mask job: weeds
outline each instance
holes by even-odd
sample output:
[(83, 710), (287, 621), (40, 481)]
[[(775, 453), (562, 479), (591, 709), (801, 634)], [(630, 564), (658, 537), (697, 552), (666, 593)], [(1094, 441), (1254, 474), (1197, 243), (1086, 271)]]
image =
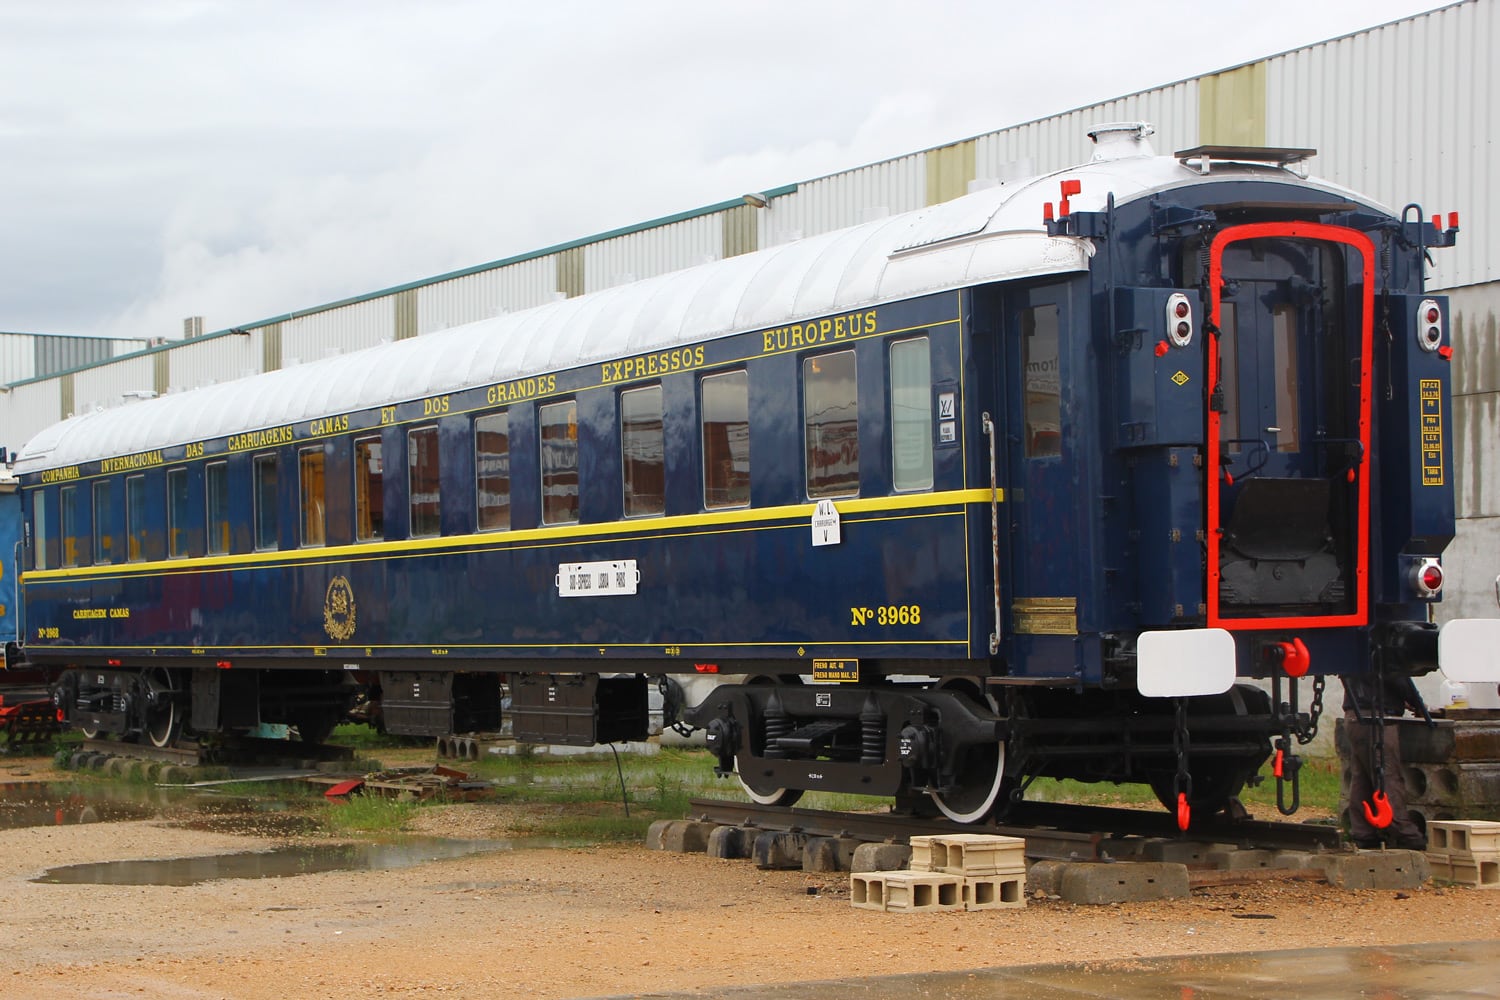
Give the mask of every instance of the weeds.
[(405, 823), (410, 820), (418, 808), (417, 802), (374, 795), (356, 795), (343, 802), (334, 803), (323, 817), (327, 828), (336, 833), (391, 834), (400, 832)]

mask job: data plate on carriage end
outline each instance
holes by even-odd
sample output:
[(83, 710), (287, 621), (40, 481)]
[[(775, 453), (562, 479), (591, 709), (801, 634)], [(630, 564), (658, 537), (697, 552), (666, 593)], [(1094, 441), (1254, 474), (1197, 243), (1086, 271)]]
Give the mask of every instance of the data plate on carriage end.
[(832, 683), (859, 683), (859, 659), (813, 659), (813, 678), (815, 682)]

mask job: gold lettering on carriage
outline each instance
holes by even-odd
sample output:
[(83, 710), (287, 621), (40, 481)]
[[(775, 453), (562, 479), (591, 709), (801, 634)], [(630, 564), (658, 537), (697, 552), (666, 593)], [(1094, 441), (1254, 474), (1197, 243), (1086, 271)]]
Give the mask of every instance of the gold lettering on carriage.
[(78, 466), (70, 466), (61, 468), (43, 470), (41, 474), (41, 482), (45, 484), (73, 480), (80, 478), (80, 470)]
[(293, 426), (287, 425), (279, 427), (243, 433), (231, 436), (228, 440), (228, 451), (235, 452), (269, 447), (291, 443), (295, 437)]
[(100, 462), (100, 473), (110, 473), (155, 467), (165, 464), (164, 454), (159, 450), (105, 459)]
[(605, 384), (671, 373), (703, 366), (705, 359), (704, 347), (700, 345), (645, 355), (604, 363), (601, 367), (601, 381)]
[(554, 392), (556, 388), (556, 376), (551, 374), (489, 386), (486, 396), (487, 404), (507, 403), (521, 401)]
[(767, 330), (762, 334), (764, 354), (824, 345), (833, 342), (874, 334), (877, 328), (877, 310), (868, 310), (862, 313), (851, 313)]

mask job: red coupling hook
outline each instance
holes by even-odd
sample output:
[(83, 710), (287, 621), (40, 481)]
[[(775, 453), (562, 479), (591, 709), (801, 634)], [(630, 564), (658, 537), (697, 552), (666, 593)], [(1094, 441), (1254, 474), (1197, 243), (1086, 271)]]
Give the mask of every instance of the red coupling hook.
[(1177, 804), (1177, 823), (1180, 830), (1185, 831), (1188, 829), (1190, 822), (1190, 807), (1187, 798), (1186, 792), (1179, 792)]
[(1393, 810), (1385, 793), (1381, 790), (1375, 790), (1371, 796), (1371, 801), (1376, 805), (1372, 811), (1370, 802), (1362, 802), (1361, 806), (1368, 821), (1378, 829), (1385, 829), (1393, 822)]
[(1310, 665), (1310, 654), (1302, 640), (1295, 637), (1291, 642), (1281, 642), (1273, 644), (1281, 651), (1282, 666), (1288, 676), (1295, 677), (1302, 677), (1308, 672)]

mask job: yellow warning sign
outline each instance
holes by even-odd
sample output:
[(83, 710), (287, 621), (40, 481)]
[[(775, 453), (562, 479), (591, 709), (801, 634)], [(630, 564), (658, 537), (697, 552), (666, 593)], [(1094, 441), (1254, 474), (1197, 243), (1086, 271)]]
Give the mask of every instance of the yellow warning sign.
[(1421, 473), (1423, 486), (1444, 486), (1443, 445), (1444, 434), (1441, 389), (1441, 381), (1436, 379), (1421, 379), (1419, 383), (1419, 395), (1421, 407), (1420, 430)]

